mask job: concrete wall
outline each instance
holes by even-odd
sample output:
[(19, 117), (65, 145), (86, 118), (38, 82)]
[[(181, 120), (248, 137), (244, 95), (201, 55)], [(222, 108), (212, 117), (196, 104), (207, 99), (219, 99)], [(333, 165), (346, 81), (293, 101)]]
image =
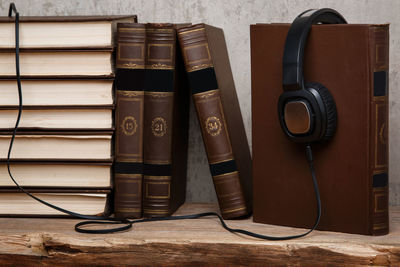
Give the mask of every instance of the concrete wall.
[[(399, 15), (400, 7), (400, 1), (396, 0), (323, 0), (317, 1), (305, 0), (301, 1), (291, 0), (253, 0), (249, 1), (231, 0), (186, 0), (167, 0), (163, 1), (147, 0), (119, 0), (115, 1), (99, 0), (76, 1), (58, 0), (14, 0), (21, 15), (91, 15), (114, 14), (137, 14), (140, 22), (189, 22), (196, 23), (203, 22), (223, 28), (225, 32), (231, 63), (249, 141), (251, 143), (251, 96), (249, 25), (262, 22), (290, 22), (301, 12), (307, 9), (314, 8), (330, 7), (337, 10), (351, 23), (391, 23), (390, 34), (390, 145), (390, 204), (400, 204), (400, 141), (400, 93), (397, 89), (400, 84), (400, 39), (400, 19)], [(210, 176), (204, 149), (201, 139), (199, 127), (192, 108), (191, 115), (190, 143), (188, 179), (188, 201), (217, 201)], [(10, 1), (0, 1), (0, 11), (6, 16)]]

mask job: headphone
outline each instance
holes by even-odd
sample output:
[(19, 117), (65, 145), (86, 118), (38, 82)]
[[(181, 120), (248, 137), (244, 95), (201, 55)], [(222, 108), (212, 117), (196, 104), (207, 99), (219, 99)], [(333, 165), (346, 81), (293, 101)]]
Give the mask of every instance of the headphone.
[(337, 114), (335, 101), (327, 88), (321, 84), (316, 82), (305, 83), (303, 75), (303, 60), (306, 43), (309, 32), (313, 24), (347, 24), (346, 20), (337, 11), (327, 8), (317, 10), (313, 9), (305, 11), (295, 18), (288, 32), (284, 48), (283, 61), (283, 88), (284, 92), (280, 95), (278, 103), (278, 111), (280, 124), (284, 132), (292, 141), (308, 143), (326, 140), (330, 139), (334, 134), (336, 130), (337, 120)]
[[(311, 11), (307, 11), (297, 16), (290, 29), (286, 40), (284, 58), (284, 76), (283, 83), (285, 92), (279, 97), (279, 115), (282, 127), (287, 135), (295, 141), (311, 142), (312, 138), (322, 136), (322, 139), (326, 139), (333, 135), (336, 127), (336, 107), (333, 99), (328, 90), (318, 83), (307, 84), (305, 89), (302, 70), (305, 41), (312, 24), (320, 22), (327, 23), (346, 23), (339, 13), (331, 9), (320, 9), (307, 16)], [(124, 231), (132, 228), (132, 224), (154, 221), (193, 219), (211, 216), (216, 216), (220, 221), (224, 229), (233, 233), (238, 233), (266, 240), (286, 240), (303, 237), (312, 232), (318, 225), (321, 215), (321, 201), (315, 173), (312, 154), (310, 144), (306, 145), (306, 154), (310, 169), (317, 201), (317, 217), (313, 227), (304, 233), (290, 236), (268, 236), (255, 233), (246, 230), (230, 228), (219, 214), (214, 212), (209, 212), (197, 214), (154, 218), (146, 218), (135, 221), (123, 218), (85, 215), (70, 211), (47, 202), (33, 195), (18, 184), (11, 172), (10, 163), (11, 153), (16, 134), (20, 121), (23, 108), (22, 101), (22, 91), (19, 58), (19, 14), (14, 4), (11, 2), (8, 16), (12, 18), (12, 13), (15, 13), (15, 57), (16, 76), (19, 100), (18, 114), (7, 154), (7, 168), (10, 178), (21, 191), (42, 204), (74, 217), (88, 220), (80, 222), (75, 225), (75, 231), (83, 233), (102, 234)], [(297, 105), (298, 113), (302, 114), (299, 119), (308, 120), (308, 130), (301, 133), (301, 129), (292, 118)], [(103, 224), (122, 225), (114, 228), (94, 229), (80, 228), (89, 225), (105, 225)]]

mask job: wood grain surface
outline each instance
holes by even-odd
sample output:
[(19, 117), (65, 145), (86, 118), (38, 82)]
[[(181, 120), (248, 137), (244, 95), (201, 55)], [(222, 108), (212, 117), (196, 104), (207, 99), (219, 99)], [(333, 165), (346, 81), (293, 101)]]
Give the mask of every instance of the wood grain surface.
[[(391, 207), (391, 222), (389, 235), (376, 237), (317, 231), (304, 238), (290, 241), (263, 241), (227, 232), (221, 226), (217, 218), (212, 217), (194, 220), (151, 222), (134, 225), (132, 230), (121, 233), (104, 235), (95, 235), (81, 234), (74, 231), (74, 225), (78, 220), (62, 219), (0, 218), (0, 266), (46, 266), (61, 265), (70, 266), (74, 265), (119, 266), (187, 266), (263, 266), (267, 265), (282, 266), (342, 266), (346, 265), (400, 266), (400, 207)], [(290, 235), (302, 233), (305, 229), (299, 229), (253, 223), (250, 219), (226, 221), (228, 225), (235, 228), (241, 228), (268, 235)], [(175, 214), (178, 215), (209, 211), (218, 211), (216, 204), (186, 204)]]

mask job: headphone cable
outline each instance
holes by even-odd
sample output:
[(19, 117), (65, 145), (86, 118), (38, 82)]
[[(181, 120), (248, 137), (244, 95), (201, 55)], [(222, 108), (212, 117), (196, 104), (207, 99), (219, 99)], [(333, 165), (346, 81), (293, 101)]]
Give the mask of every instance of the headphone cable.
[[(133, 224), (154, 221), (179, 220), (186, 219), (194, 219), (211, 216), (216, 216), (219, 220), (224, 229), (230, 232), (242, 234), (261, 239), (274, 241), (279, 240), (286, 240), (298, 238), (305, 236), (312, 232), (318, 226), (321, 215), (321, 206), (320, 195), (314, 168), (312, 152), (310, 144), (306, 144), (306, 155), (313, 182), (315, 194), (317, 202), (317, 217), (313, 227), (306, 232), (298, 235), (276, 237), (263, 235), (251, 232), (246, 230), (230, 228), (219, 214), (214, 212), (209, 212), (197, 214), (177, 216), (161, 217), (132, 220), (121, 218), (85, 215), (67, 210), (47, 202), (35, 196), (19, 185), (13, 176), (10, 168), (11, 154), (22, 113), (23, 108), (21, 78), (20, 69), (19, 46), (19, 14), (13, 2), (10, 5), (8, 16), (12, 18), (12, 12), (15, 12), (15, 50), (16, 76), (18, 91), (19, 104), (18, 105), (18, 113), (14, 129), (13, 130), (9, 146), (7, 157), (7, 168), (9, 176), (14, 183), (21, 191), (37, 201), (49, 207), (76, 218), (87, 220), (87, 221), (80, 222), (75, 225), (75, 231), (82, 233), (99, 234), (113, 233), (127, 230), (131, 228)], [(124, 225), (115, 228), (91, 229), (81, 228), (81, 226), (94, 225), (105, 225), (103, 224), (120, 225)]]

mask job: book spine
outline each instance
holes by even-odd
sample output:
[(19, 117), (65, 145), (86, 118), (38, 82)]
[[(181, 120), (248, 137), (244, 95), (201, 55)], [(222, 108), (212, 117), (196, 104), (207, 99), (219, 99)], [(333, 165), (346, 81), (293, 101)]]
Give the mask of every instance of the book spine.
[(144, 124), (144, 158), (143, 201), (143, 213), (144, 217), (150, 217), (169, 216), (171, 211), (172, 150), (173, 119), (174, 97), (174, 72), (175, 64), (176, 34), (175, 30), (171, 24), (146, 24), (147, 49), (146, 68), (145, 109)]
[(115, 154), (114, 177), (114, 211), (116, 217), (131, 218), (140, 218), (142, 214), (142, 189), (143, 167), (143, 131), (144, 97), (145, 51), (146, 45), (145, 26), (141, 24), (125, 23), (119, 23), (117, 26), (117, 48), (116, 65), (117, 69), (115, 82), (116, 94), (115, 127)]
[(185, 28), (178, 30), (178, 36), (182, 52), (196, 110), (200, 125), (209, 163), (220, 208), (223, 218), (228, 219), (240, 217), (248, 214), (236, 164), (226, 122), (216, 75), (214, 70), (214, 66), (210, 51), (205, 25), (196, 25), (194, 26)]
[(370, 52), (372, 85), (370, 107), (371, 126), (370, 157), (370, 201), (371, 226), (370, 231), (372, 235), (381, 235), (389, 233), (388, 200), (388, 162), (389, 158), (388, 125), (389, 120), (388, 105), (389, 44), (389, 30), (387, 25), (385, 26), (374, 26), (370, 28)]

